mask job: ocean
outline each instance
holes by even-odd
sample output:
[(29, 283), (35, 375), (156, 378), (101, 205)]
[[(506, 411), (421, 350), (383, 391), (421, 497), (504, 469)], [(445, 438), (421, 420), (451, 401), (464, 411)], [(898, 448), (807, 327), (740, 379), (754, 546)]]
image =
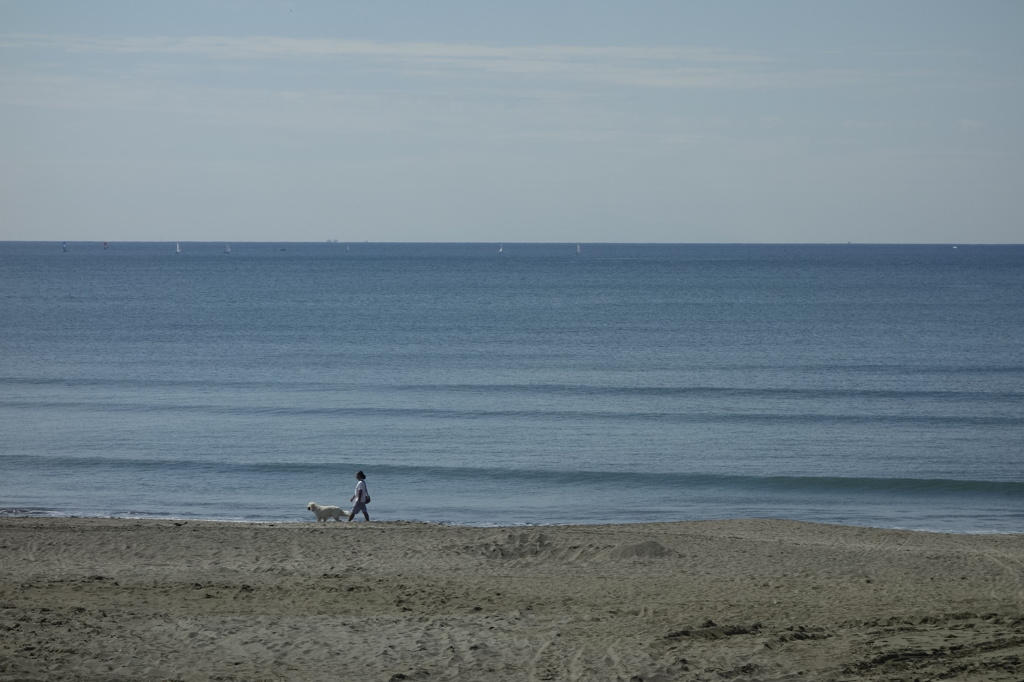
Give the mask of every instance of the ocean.
[(312, 522), (308, 501), (347, 507), (358, 470), (366, 471), (372, 518), (474, 525), (586, 524), (762, 517), (960, 533), (1024, 532), (1024, 245), (762, 245), (231, 243), (168, 243), (0, 242), (0, 514)]

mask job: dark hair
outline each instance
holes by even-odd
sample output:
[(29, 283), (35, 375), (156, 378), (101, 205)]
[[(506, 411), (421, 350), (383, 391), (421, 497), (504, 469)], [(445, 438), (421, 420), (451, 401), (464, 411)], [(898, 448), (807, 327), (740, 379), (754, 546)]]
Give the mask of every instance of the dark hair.
[(359, 479), (365, 479), (365, 474), (361, 470), (356, 473), (356, 477)]

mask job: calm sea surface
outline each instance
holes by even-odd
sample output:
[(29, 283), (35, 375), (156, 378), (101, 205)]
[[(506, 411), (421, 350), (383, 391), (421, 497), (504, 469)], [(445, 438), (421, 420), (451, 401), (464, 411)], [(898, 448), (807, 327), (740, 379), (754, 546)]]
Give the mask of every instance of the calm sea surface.
[(767, 517), (955, 532), (1024, 532), (1024, 246), (698, 245), (621, 245), (495, 244), (233, 244), (157, 243), (59, 243), (0, 243), (0, 514), (309, 521), (308, 501), (346, 506), (359, 468), (367, 472), (373, 518), (480, 524), (588, 523)]

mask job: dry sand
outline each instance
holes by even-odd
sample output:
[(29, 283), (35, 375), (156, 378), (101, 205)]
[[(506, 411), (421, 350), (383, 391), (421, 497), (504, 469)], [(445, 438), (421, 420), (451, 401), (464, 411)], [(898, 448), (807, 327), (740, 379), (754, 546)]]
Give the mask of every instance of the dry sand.
[(475, 528), (400, 522), (255, 524), (145, 520), (0, 518), (0, 680), (290, 679), (303, 680), (1023, 680), (1024, 671), (1024, 535), (947, 535), (760, 520), (631, 525)]

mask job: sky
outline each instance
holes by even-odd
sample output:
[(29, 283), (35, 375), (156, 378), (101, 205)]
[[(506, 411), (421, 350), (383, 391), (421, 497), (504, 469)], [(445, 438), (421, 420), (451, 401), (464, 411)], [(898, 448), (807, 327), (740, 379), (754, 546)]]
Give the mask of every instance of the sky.
[(0, 240), (149, 241), (649, 242), (683, 243), (1022, 243), (1024, 235), (1024, 6), (1019, 0), (693, 1), (488, 1), (0, 0)]

